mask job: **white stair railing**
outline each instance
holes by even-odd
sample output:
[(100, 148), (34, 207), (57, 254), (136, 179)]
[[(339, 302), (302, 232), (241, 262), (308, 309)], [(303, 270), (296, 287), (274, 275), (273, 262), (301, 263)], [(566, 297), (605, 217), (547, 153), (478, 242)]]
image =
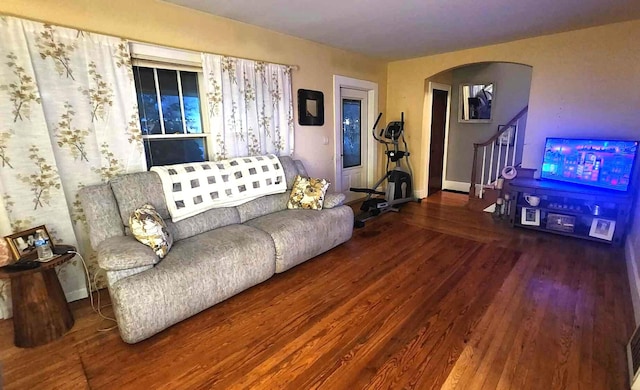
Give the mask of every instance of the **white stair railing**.
[[(519, 113), (504, 126), (499, 126), (498, 132), (485, 142), (474, 144), (473, 162), (471, 176), (470, 196), (482, 198), (484, 195), (484, 188), (494, 188), (495, 182), (499, 179), (504, 167), (510, 165), (514, 166), (519, 162), (518, 149), (518, 141), (522, 136), (520, 130), (524, 131), (525, 121), (528, 110), (528, 106), (522, 109)], [(482, 148), (482, 157), (480, 162), (478, 158), (480, 153), (478, 153), (480, 148)], [(478, 173), (480, 177), (478, 181)]]
[(483, 199), (485, 188), (495, 188), (495, 184), (500, 177), (503, 169), (507, 166), (516, 164), (516, 152), (520, 119), (517, 119), (515, 124), (511, 125), (498, 137), (496, 141), (491, 143), (490, 148), (489, 145), (482, 146), (482, 155), (480, 177), (481, 175), (480, 184), (476, 196)]

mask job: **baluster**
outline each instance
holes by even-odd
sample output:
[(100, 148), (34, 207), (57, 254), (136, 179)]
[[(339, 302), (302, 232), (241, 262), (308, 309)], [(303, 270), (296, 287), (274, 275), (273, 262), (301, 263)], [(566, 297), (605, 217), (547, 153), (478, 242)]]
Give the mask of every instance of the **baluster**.
[[(502, 168), (505, 166), (507, 166), (509, 159), (509, 152), (511, 148), (510, 143), (511, 142), (507, 142), (505, 154), (504, 166)], [(512, 134), (512, 127), (510, 126), (506, 133), (507, 137), (507, 141), (509, 141)], [(502, 172), (502, 169), (501, 168), (500, 173)]]
[(516, 162), (516, 156), (518, 137), (518, 131), (520, 118), (516, 122), (515, 126), (514, 145), (512, 161), (512, 166), (515, 166)]
[(484, 189), (484, 184), (490, 184), (493, 170), (493, 164), (495, 148), (495, 143), (492, 143), (492, 147), (490, 161), (489, 170), (488, 175), (487, 182), (485, 183), (483, 179), (482, 183)]
[(483, 198), (484, 188), (484, 179), (485, 173), (486, 159), (486, 155), (487, 147), (483, 145), (483, 154), (482, 163), (481, 178), (480, 182), (481, 186), (480, 187), (479, 198)]
[(501, 169), (500, 164), (501, 164), (502, 150), (502, 142), (499, 142), (498, 153), (498, 159), (496, 167), (496, 175), (495, 180), (496, 182), (500, 174)]

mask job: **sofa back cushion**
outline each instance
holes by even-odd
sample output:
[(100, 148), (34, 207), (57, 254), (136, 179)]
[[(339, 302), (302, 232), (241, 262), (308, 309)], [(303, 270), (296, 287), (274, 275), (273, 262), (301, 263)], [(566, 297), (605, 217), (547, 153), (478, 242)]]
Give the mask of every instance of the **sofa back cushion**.
[[(168, 229), (176, 241), (202, 233), (206, 231), (225, 226), (240, 223), (268, 214), (286, 209), (286, 206), (290, 192), (262, 197), (236, 207), (212, 209), (194, 216), (175, 223), (171, 221), (160, 179), (156, 172), (139, 172), (117, 176), (110, 181), (110, 188), (113, 192), (113, 198), (110, 204), (111, 209), (110, 216), (120, 214), (120, 234), (130, 234), (129, 225), (129, 218), (133, 211), (145, 203), (151, 204), (165, 221)], [(279, 156), (284, 171), (288, 189), (290, 190), (297, 175), (306, 175), (306, 171), (301, 162), (288, 156)], [(113, 206), (118, 206), (114, 211)], [(106, 236), (97, 242), (101, 242)], [(112, 232), (107, 234), (116, 235)]]
[(279, 156), (279, 159), (283, 168), (285, 175), (287, 185), (287, 189), (290, 190), (292, 187), (296, 177), (299, 173), (295, 161), (291, 157), (287, 156)]
[(173, 236), (176, 241), (197, 235), (207, 231), (233, 224), (239, 224), (241, 221), (238, 211), (235, 207), (230, 207), (226, 208), (221, 208), (211, 209), (191, 217), (179, 221), (174, 223), (170, 219), (166, 219), (167, 228)]
[(108, 238), (116, 236), (122, 236), (124, 233), (124, 227), (121, 220), (116, 200), (110, 184), (100, 184), (85, 187), (79, 190), (79, 196), (89, 228), (89, 238), (93, 249), (97, 249), (98, 245), (103, 241)]
[[(223, 208), (213, 209), (175, 223), (171, 221), (164, 195), (160, 178), (155, 172), (140, 172), (118, 176), (111, 180), (111, 187), (118, 205), (122, 225), (129, 227), (129, 218), (133, 211), (145, 203), (153, 205), (158, 213), (165, 221), (167, 228), (177, 241), (186, 238), (220, 227), (241, 222), (236, 208)], [(129, 228), (125, 231), (130, 234)]]
[(161, 182), (159, 176), (154, 172), (140, 172), (117, 176), (111, 180), (111, 186), (118, 204), (120, 214), (123, 226), (129, 227), (129, 219), (134, 210), (147, 203), (152, 205), (163, 219), (171, 218), (170, 217), (165, 200)]
[(236, 208), (239, 214), (240, 223), (243, 223), (249, 220), (265, 215), (280, 211), (285, 210), (290, 196), (290, 192), (289, 190), (284, 193), (265, 196), (261, 197), (238, 206)]
[(279, 156), (285, 175), (288, 191), (284, 193), (266, 196), (256, 199), (235, 207), (239, 214), (240, 222), (243, 223), (249, 220), (265, 215), (280, 211), (285, 210), (290, 196), (290, 191), (298, 174), (306, 177), (306, 171), (301, 161), (295, 160), (288, 156)]

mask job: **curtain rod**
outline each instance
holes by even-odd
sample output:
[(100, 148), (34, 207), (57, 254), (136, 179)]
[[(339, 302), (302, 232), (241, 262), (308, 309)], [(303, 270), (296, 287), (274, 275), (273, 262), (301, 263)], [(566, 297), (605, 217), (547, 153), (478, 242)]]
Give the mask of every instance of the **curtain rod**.
[[(10, 12), (0, 12), (0, 16), (7, 16), (19, 19), (32, 21), (66, 28), (79, 31), (84, 31), (90, 33), (108, 36), (121, 39), (124, 39), (132, 43), (142, 44), (159, 47), (192, 52), (196, 53), (205, 52), (196, 50), (182, 48), (169, 45), (162, 45), (155, 43), (133, 39), (123, 36), (119, 36), (90, 29), (80, 28), (76, 26), (72, 26), (55, 22), (55, 23), (50, 22), (50, 21), (37, 18), (32, 19), (19, 15), (14, 14)], [(293, 64), (287, 64), (243, 57), (219, 53), (209, 53), (214, 54), (261, 62), (269, 62), (278, 65), (287, 66), (295, 70), (299, 70), (301, 66)]]
[(205, 53), (224, 56), (231, 57), (253, 61), (262, 62), (266, 62), (271, 63), (276, 65), (287, 66), (296, 71), (300, 69), (299, 65), (286, 64), (274, 62), (258, 59), (254, 59), (245, 57), (241, 57), (233, 55), (229, 55), (220, 53), (212, 53), (204, 51), (200, 51), (182, 48), (173, 46), (163, 45), (142, 41), (127, 39), (130, 43), (148, 46), (160, 49), (166, 49), (177, 50), (189, 53), (196, 54)]

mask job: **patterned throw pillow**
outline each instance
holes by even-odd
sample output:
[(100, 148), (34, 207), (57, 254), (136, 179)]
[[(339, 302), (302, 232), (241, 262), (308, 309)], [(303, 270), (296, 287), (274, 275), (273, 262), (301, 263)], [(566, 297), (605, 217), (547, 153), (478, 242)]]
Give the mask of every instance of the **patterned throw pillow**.
[(308, 178), (297, 175), (293, 184), (290, 197), (287, 206), (288, 209), (308, 209), (321, 210), (323, 207), (325, 193), (330, 184), (327, 180), (324, 179)]
[(164, 258), (172, 247), (173, 242), (173, 238), (169, 232), (165, 223), (154, 207), (150, 204), (146, 204), (133, 211), (129, 220), (129, 224), (131, 232), (138, 241), (145, 245), (151, 247), (160, 258)]

